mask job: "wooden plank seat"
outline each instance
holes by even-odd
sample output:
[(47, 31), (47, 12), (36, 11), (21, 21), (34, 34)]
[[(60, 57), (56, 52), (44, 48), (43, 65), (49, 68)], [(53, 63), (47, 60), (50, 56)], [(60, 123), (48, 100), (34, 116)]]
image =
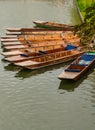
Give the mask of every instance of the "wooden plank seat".
[(66, 72), (80, 72), (80, 69), (65, 69)]

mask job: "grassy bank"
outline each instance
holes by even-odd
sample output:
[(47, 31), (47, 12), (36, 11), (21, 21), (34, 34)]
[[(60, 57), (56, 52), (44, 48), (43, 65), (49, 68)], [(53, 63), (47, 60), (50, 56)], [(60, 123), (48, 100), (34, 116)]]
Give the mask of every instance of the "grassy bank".
[[(80, 36), (81, 40), (81, 44), (88, 46), (89, 46), (89, 43), (93, 42), (94, 44), (93, 44), (95, 48), (95, 2), (94, 3), (95, 0), (87, 0), (81, 1), (83, 0), (78, 0), (78, 5), (82, 14), (84, 18), (84, 22), (80, 25), (76, 26), (76, 28), (75, 29), (79, 36)], [(94, 40), (93, 38), (94, 36)]]
[(84, 18), (85, 13), (86, 12), (84, 12), (86, 8), (94, 4), (95, 2), (95, 0), (76, 0), (78, 1), (78, 5), (83, 16)]

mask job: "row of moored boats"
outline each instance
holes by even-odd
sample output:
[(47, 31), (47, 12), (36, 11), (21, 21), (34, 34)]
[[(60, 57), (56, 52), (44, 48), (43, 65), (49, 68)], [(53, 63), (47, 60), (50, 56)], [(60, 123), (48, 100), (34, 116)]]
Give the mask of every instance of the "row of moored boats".
[(84, 73), (90, 69), (93, 64), (94, 66), (95, 60), (95, 53), (93, 52), (84, 52), (79, 45), (80, 40), (77, 35), (74, 35), (73, 33), (73, 29), (74, 27), (72, 26), (61, 24), (50, 22), (41, 22), (35, 21), (34, 23), (41, 28), (35, 27), (37, 28), (8, 28), (6, 31), (6, 35), (1, 37), (1, 41), (4, 51), (2, 52), (2, 56), (3, 54), (5, 60), (10, 62), (15, 65), (25, 68), (33, 70), (49, 66), (61, 63), (66, 62), (70, 60), (77, 59), (67, 67), (58, 77), (60, 79), (69, 79), (76, 80), (81, 77)]

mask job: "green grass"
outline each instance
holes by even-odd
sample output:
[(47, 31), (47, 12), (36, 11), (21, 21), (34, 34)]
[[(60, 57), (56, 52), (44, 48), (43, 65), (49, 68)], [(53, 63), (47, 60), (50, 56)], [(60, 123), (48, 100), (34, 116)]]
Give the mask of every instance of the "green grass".
[(84, 12), (86, 8), (94, 4), (95, 2), (95, 0), (76, 0), (78, 1), (78, 5), (83, 16), (85, 15), (85, 12)]

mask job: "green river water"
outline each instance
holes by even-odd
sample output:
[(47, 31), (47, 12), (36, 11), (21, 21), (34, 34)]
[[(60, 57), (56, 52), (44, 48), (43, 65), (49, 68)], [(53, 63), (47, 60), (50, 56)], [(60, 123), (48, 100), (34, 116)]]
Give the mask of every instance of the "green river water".
[[(4, 61), (2, 54), (0, 57), (0, 130), (95, 130), (95, 71), (90, 72), (89, 75), (82, 78), (74, 83), (72, 82), (60, 81), (57, 77), (66, 65), (68, 65), (70, 62), (38, 70), (34, 71), (27, 70), (23, 70), (20, 67), (14, 66), (9, 63)], [(75, 5), (74, 0), (0, 0), (0, 36), (5, 35), (6, 30), (5, 29), (9, 27), (32, 27), (33, 25), (32, 21), (38, 20), (53, 21), (63, 23), (72, 24), (74, 25), (80, 23), (80, 19), (77, 12), (77, 8)], [(0, 48), (0, 53), (4, 49)]]

